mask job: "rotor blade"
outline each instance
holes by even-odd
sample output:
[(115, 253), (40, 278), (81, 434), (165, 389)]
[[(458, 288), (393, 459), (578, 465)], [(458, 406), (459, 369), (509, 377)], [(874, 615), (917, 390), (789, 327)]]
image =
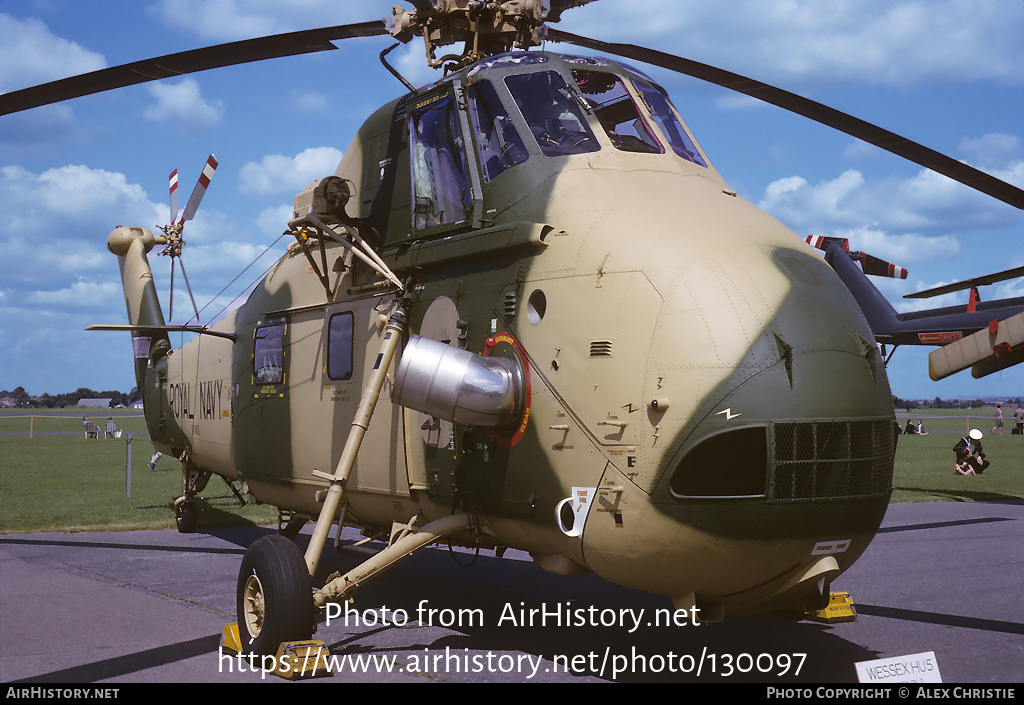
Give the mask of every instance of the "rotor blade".
[(866, 275), (879, 276), (900, 279), (907, 279), (908, 273), (906, 269), (895, 265), (868, 254), (861, 252), (854, 253), (856, 260), (860, 262), (862, 269)]
[(375, 21), (300, 31), (239, 41), (182, 52), (99, 70), (0, 95), (0, 116), (73, 98), (140, 83), (222, 67), (268, 59), (337, 49), (330, 41), (358, 37), (387, 34), (384, 19)]
[(834, 244), (839, 245), (845, 251), (849, 252), (849, 239), (845, 238), (826, 236), (819, 236), (809, 235), (804, 239), (807, 243), (823, 251), (827, 251), (830, 246)]
[(173, 321), (173, 309), (174, 287), (174, 257), (170, 256), (170, 282), (169, 299), (168, 322)]
[(217, 167), (218, 163), (214, 155), (210, 154), (197, 183), (181, 217), (181, 222), (191, 220), (195, 214)]
[(176, 168), (170, 175), (169, 179), (170, 201), (170, 223), (174, 223), (176, 220), (178, 212), (178, 197), (177, 193), (178, 181), (178, 173)]
[(631, 45), (605, 42), (575, 35), (549, 27), (547, 37), (551, 41), (568, 43), (654, 65), (703, 80), (750, 96), (804, 116), (900, 156), (1020, 209), (1024, 209), (1024, 190), (951, 158), (872, 124), (803, 97), (747, 77), (704, 64), (651, 49)]
[(942, 286), (927, 290), (904, 295), (904, 298), (926, 298), (992, 284), (1019, 277), (1024, 276), (1024, 266), (997, 273), (969, 279), (951, 284)]

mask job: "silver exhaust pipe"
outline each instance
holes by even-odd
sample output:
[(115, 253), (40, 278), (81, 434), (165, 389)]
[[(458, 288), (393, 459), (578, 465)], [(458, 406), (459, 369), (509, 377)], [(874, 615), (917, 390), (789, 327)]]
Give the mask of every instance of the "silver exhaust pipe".
[(504, 429), (516, 423), (523, 412), (523, 375), (518, 363), (511, 359), (478, 355), (431, 339), (413, 335), (403, 350), (396, 374), (392, 397), (393, 403), (451, 422), (479, 428)]

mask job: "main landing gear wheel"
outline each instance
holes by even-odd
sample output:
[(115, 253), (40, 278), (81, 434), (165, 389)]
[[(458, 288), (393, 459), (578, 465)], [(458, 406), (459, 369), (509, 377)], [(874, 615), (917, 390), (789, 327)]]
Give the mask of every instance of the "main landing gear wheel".
[(196, 518), (196, 504), (189, 502), (182, 502), (180, 507), (174, 506), (174, 523), (178, 530), (178, 534), (192, 534), (196, 533), (196, 526), (198, 522)]
[(281, 642), (309, 640), (312, 636), (315, 616), (311, 580), (302, 552), (293, 542), (277, 534), (262, 537), (249, 546), (242, 561), (237, 584), (237, 619), (241, 644), (245, 652), (260, 655), (275, 655)]
[(195, 533), (197, 525), (197, 514), (194, 502), (188, 501), (183, 497), (177, 500), (174, 505), (174, 509), (177, 531), (180, 533)]

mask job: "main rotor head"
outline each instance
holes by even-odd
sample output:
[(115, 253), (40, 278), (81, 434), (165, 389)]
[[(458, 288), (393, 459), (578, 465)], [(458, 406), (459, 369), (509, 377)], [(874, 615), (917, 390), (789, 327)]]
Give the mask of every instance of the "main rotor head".
[[(407, 44), (414, 36), (422, 36), (425, 42), (428, 62), (431, 67), (438, 68), (453, 62), (460, 68), (486, 57), (509, 51), (514, 48), (525, 49), (539, 45), (543, 40), (543, 26), (546, 21), (557, 21), (563, 9), (584, 4), (592, 0), (569, 2), (554, 0), (555, 7), (552, 11), (552, 0), (438, 0), (433, 5), (427, 0), (408, 0), (416, 7), (411, 12), (396, 6), (388, 23), (388, 30), (395, 39)], [(436, 48), (464, 41), (465, 47), (461, 55), (450, 54), (437, 58), (435, 54)]]

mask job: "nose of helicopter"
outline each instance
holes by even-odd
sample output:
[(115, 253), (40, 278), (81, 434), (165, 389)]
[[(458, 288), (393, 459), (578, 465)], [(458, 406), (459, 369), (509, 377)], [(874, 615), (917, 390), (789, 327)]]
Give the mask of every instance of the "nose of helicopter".
[(738, 612), (795, 599), (827, 600), (827, 585), (862, 553), (880, 524), (891, 489), (895, 427), (885, 369), (867, 325), (846, 290), (820, 258), (796, 249), (756, 250), (709, 259), (666, 300), (647, 388), (672, 401), (669, 411), (651, 416), (656, 430), (637, 473), (606, 473), (597, 497), (617, 522), (588, 524), (583, 543), (587, 561), (597, 573), (616, 572), (615, 580), (671, 597), (681, 606), (702, 605), (710, 616), (729, 603)]

